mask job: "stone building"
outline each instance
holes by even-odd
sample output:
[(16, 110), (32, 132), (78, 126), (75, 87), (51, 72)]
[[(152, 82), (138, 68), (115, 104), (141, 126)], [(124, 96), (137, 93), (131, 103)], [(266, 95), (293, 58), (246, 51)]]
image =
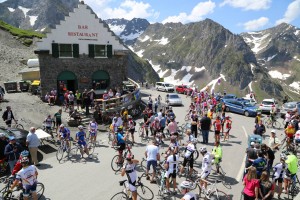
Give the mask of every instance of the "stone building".
[(127, 55), (128, 49), (123, 46), (113, 32), (111, 32), (106, 24), (102, 22), (87, 5), (82, 2), (63, 20), (47, 35), (47, 37), (38, 42), (35, 52), (38, 56), (40, 67), (41, 89), (43, 95), (53, 89), (57, 89), (58, 93), (62, 93), (65, 89), (75, 92), (75, 90), (91, 89), (92, 88), (97, 91), (103, 91), (109, 88), (113, 88), (122, 85), (122, 81), (126, 80), (127, 70)]

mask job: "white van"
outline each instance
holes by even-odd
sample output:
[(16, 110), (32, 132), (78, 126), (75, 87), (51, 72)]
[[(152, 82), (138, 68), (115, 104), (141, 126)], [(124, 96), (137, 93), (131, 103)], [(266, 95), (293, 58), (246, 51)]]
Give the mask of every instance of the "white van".
[(168, 83), (162, 82), (156, 82), (155, 89), (159, 91), (159, 90), (161, 91), (170, 92), (174, 92), (174, 85)]

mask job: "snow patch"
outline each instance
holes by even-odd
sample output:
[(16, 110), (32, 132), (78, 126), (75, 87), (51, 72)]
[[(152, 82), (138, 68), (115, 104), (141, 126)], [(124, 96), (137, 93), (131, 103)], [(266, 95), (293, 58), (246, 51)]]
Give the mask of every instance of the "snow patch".
[(222, 78), (225, 82), (226, 81), (225, 76), (222, 74), (220, 74), (220, 77), (211, 81), (209, 84), (206, 84), (208, 85), (200, 90), (203, 91), (207, 89), (207, 87), (210, 87), (211, 86), (210, 92), (212, 93), (214, 91), (215, 87), (216, 84), (220, 81), (221, 81)]
[(272, 56), (267, 58), (267, 62), (268, 62), (273, 59), (273, 58), (277, 56), (277, 54), (276, 54)]
[(109, 26), (110, 30), (114, 32), (116, 35), (120, 35), (123, 30), (124, 30), (126, 26), (124, 25), (113, 25), (109, 24)]
[(195, 67), (194, 70), (195, 68), (195, 72), (200, 72), (206, 69), (205, 68), (203, 65), (201, 68)]
[(166, 53), (162, 53), (162, 55), (166, 55)]
[(254, 91), (252, 89), (252, 80), (248, 85), (248, 86), (250, 90), (250, 92)]
[(45, 27), (41, 29), (41, 32), (45, 31), (46, 27)]
[(293, 33), (297, 36), (300, 32), (300, 30), (297, 30)]
[(193, 68), (190, 66), (182, 66), (181, 71), (186, 70), (188, 72)]
[(30, 9), (20, 6), (17, 7), (21, 10), (22, 10), (25, 16), (26, 19), (27, 15), (27, 14)]
[(163, 77), (164, 77), (164, 76), (168, 71), (169, 69), (164, 70), (166, 71), (159, 70), (159, 73), (158, 74), (160, 78)]
[(33, 27), (35, 23), (38, 17), (39, 16), (29, 16), (30, 20), (31, 27), (32, 25)]
[(293, 83), (289, 85), (291, 87), (297, 90), (299, 94), (300, 90), (300, 82), (293, 82)]
[(150, 59), (149, 62), (150, 63), (152, 67), (156, 72), (161, 69), (160, 66), (161, 65), (154, 65)]
[(187, 85), (191, 85), (194, 81), (191, 82), (189, 81), (193, 75), (189, 73), (182, 78), (181, 80), (177, 79), (175, 79), (175, 78), (177, 71), (178, 70), (172, 69), (171, 70), (171, 75), (167, 77), (164, 77), (164, 81), (168, 83), (170, 83), (174, 85), (184, 84)]
[(133, 33), (129, 35), (126, 35), (128, 36), (123, 35), (119, 36), (124, 40), (127, 41), (128, 40), (132, 40), (138, 38), (143, 32), (142, 30), (141, 32)]
[(7, 7), (10, 12), (14, 12), (16, 10), (13, 8)]
[(140, 57), (143, 57), (143, 54), (144, 50), (141, 50), (135, 53)]
[(254, 71), (255, 65), (251, 63), (250, 62), (251, 71), (254, 76)]
[(159, 40), (153, 40), (156, 41), (158, 42), (158, 44), (165, 45), (169, 43), (168, 38), (163, 37)]
[(151, 38), (147, 35), (142, 39), (139, 38), (138, 40), (141, 42), (144, 42), (150, 39)]
[(270, 40), (265, 44), (263, 46), (263, 41), (268, 37), (269, 37), (270, 34), (269, 33), (264, 35), (260, 37), (261, 36), (255, 37), (257, 36), (252, 36), (255, 34), (259, 34), (262, 32), (250, 32), (250, 34), (253, 34), (249, 37), (252, 37), (252, 39), (250, 38), (244, 38), (246, 43), (250, 43), (254, 45), (254, 48), (253, 46), (252, 51), (256, 54), (261, 50), (265, 48), (266, 46), (267, 48), (267, 46), (270, 41)]
[(300, 59), (297, 58), (297, 56), (292, 57), (296, 60), (300, 62)]
[(226, 45), (223, 47), (226, 48), (228, 46)]
[(274, 78), (283, 80), (287, 80), (285, 79), (289, 77), (292, 75), (288, 74), (283, 74), (280, 72), (276, 70), (272, 70), (274, 71), (270, 71), (268, 72), (271, 77)]

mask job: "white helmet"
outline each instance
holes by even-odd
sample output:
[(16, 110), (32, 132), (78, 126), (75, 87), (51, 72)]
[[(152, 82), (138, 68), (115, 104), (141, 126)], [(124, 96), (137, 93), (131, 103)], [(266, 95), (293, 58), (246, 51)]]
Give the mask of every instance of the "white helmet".
[(191, 185), (193, 185), (188, 181), (184, 181), (180, 184), (180, 188), (185, 189), (191, 189)]
[(207, 152), (207, 151), (206, 147), (200, 147), (200, 149), (199, 149), (201, 153), (203, 153)]
[(60, 128), (63, 128), (64, 126), (64, 124), (62, 124), (61, 123)]

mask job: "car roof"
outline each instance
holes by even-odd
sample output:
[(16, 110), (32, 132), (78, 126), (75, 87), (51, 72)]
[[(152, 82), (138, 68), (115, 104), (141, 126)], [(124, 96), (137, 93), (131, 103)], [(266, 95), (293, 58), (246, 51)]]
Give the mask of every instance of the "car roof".
[(274, 99), (263, 99), (263, 101), (274, 102), (276, 100)]
[(169, 93), (169, 95), (178, 95), (179, 96), (177, 93)]

